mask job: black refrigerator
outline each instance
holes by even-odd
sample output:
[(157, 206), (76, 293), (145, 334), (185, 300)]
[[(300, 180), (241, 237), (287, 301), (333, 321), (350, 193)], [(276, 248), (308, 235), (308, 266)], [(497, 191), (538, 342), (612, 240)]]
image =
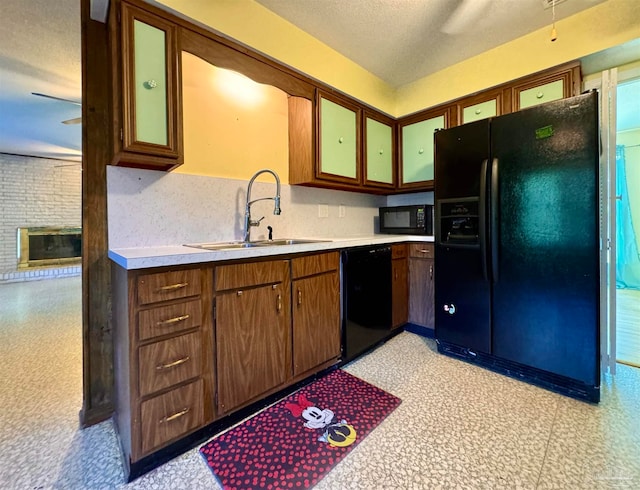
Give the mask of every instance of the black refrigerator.
[(597, 92), (586, 94), (443, 130), (435, 133), (435, 333), (439, 352), (467, 360), (576, 398), (597, 402), (600, 396), (599, 343), (599, 137)]

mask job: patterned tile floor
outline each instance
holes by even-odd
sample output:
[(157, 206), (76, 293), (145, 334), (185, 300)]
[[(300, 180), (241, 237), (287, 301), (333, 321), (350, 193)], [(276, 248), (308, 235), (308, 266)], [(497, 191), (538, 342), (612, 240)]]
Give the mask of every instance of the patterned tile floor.
[[(405, 332), (372, 353), (346, 366), (348, 371), (400, 397), (404, 402), (315, 487), (319, 489), (599, 489), (640, 488), (640, 369), (619, 365), (618, 375), (603, 378), (603, 401), (597, 406), (570, 399), (436, 353), (435, 342)], [(219, 486), (195, 448), (131, 483), (124, 485), (116, 435), (110, 421), (79, 431), (78, 414), (82, 404), (80, 278), (62, 279), (0, 285), (0, 489), (215, 489)]]

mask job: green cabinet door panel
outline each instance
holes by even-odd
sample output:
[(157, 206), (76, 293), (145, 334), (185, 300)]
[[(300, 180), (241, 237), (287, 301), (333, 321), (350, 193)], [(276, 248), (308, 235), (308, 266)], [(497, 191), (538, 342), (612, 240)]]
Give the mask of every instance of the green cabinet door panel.
[(393, 162), (392, 153), (393, 149), (392, 136), (392, 128), (387, 125), (373, 119), (367, 117), (366, 122), (366, 150), (367, 180), (372, 181), (393, 184)]
[(357, 150), (356, 146), (357, 142), (356, 113), (327, 99), (321, 98), (320, 137), (321, 144), (320, 153), (320, 171), (324, 173), (351, 178), (357, 178)]
[(434, 176), (434, 132), (445, 127), (445, 120), (444, 115), (429, 119), (402, 127), (402, 184), (433, 180)]
[(497, 116), (497, 103), (496, 99), (491, 99), (491, 100), (472, 105), (464, 108), (462, 118), (462, 123), (466, 123), (487, 118)]
[(562, 99), (564, 96), (564, 87), (563, 80), (559, 80), (519, 92), (519, 101), (520, 109), (537, 105), (547, 102)]
[(168, 145), (167, 100), (167, 93), (165, 35), (164, 31), (138, 20), (134, 20), (134, 54), (135, 100), (136, 122), (135, 133), (137, 141), (162, 145)]

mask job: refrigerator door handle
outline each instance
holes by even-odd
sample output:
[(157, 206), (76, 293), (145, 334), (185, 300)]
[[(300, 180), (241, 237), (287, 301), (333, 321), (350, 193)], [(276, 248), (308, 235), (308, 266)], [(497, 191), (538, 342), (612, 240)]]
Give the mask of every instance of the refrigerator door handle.
[(492, 280), (494, 284), (497, 283), (499, 275), (498, 272), (498, 236), (499, 232), (498, 223), (498, 192), (499, 170), (499, 163), (497, 157), (492, 160), (490, 183), (491, 184), (490, 193), (490, 212), (491, 228), (490, 232), (491, 254), (491, 262)]
[(488, 160), (484, 159), (481, 165), (480, 178), (479, 208), (478, 217), (479, 221), (478, 225), (481, 265), (484, 280), (488, 281), (487, 249), (487, 239), (486, 216), (486, 198), (487, 174)]

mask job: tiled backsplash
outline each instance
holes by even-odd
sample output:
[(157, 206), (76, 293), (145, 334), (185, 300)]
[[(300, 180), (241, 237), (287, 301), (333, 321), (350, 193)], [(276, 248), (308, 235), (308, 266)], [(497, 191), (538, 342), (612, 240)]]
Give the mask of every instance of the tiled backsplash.
[[(114, 248), (172, 245), (197, 242), (238, 240), (242, 238), (245, 205), (248, 180), (225, 179), (202, 176), (115, 167), (107, 167), (108, 191), (109, 247)], [(283, 185), (281, 191), (281, 216), (273, 216), (273, 201), (261, 201), (252, 205), (252, 218), (257, 219), (264, 216), (261, 226), (251, 230), (251, 239), (266, 238), (268, 225), (273, 226), (273, 237), (315, 237), (322, 238), (353, 237), (374, 234), (378, 228), (378, 207), (387, 205), (388, 197), (359, 193)], [(255, 181), (252, 190), (252, 199), (274, 196), (276, 183)], [(432, 193), (417, 193), (403, 199), (412, 203), (433, 202)], [(327, 205), (328, 217), (319, 217), (320, 205)], [(344, 217), (339, 217), (340, 206), (344, 207)]]

